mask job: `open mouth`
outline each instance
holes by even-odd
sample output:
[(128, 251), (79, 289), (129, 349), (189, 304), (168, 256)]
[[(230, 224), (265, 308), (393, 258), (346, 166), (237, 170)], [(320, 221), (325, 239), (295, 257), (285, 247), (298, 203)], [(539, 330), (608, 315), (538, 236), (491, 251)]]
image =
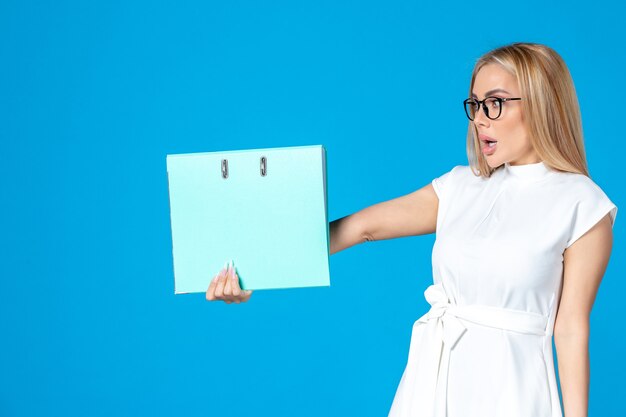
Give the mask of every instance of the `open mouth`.
[(497, 145), (497, 141), (493, 140), (489, 140), (481, 139), (482, 147), (481, 145), (482, 151), (482, 152), (486, 154), (486, 155), (490, 155), (495, 152), (496, 147)]
[(497, 141), (488, 136), (484, 134), (479, 134), (479, 138), (481, 145), (481, 151), (487, 155), (490, 155), (495, 152), (496, 147), (497, 145)]
[(495, 140), (490, 139), (492, 138), (486, 139), (488, 137), (484, 136), (486, 137), (481, 137), (480, 140), (484, 147), (484, 145), (486, 145), (490, 147), (493, 147), (498, 142)]

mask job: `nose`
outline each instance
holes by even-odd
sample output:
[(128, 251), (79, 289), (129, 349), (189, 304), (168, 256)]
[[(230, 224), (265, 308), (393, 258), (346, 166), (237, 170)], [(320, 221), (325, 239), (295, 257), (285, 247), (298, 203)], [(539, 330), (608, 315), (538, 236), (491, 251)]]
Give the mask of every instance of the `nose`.
[(477, 112), (475, 113), (473, 123), (477, 126), (475, 127), (482, 126), (489, 126), (490, 121), (491, 121), (486, 115), (484, 111), (484, 108), (481, 106)]

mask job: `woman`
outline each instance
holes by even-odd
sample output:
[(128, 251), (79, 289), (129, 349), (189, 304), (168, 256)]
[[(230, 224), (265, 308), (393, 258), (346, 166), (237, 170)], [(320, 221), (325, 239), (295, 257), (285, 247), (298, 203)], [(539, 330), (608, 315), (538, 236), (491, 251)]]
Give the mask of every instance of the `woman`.
[[(464, 103), (469, 125), (467, 138), (468, 166), (458, 165), (413, 193), (369, 207), (330, 223), (331, 254), (363, 242), (437, 232), (433, 253), (433, 283), (424, 294), (431, 307), (413, 326), (407, 363), (388, 416), (509, 417), (587, 416), (589, 377), (589, 315), (612, 249), (612, 229), (618, 208), (588, 176), (579, 107), (570, 73), (561, 57), (547, 45), (516, 43), (492, 50), (478, 60), (473, 71), (468, 98)], [(229, 268), (220, 272), (207, 289), (207, 300), (247, 301), (252, 292), (241, 292), (236, 274)], [(552, 352), (553, 335), (557, 351), (563, 403), (559, 401)]]

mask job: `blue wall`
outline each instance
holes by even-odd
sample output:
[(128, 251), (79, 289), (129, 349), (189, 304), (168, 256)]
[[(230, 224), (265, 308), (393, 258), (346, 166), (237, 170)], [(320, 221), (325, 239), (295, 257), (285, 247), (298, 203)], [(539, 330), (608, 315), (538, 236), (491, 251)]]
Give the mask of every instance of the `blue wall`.
[[(0, 415), (5, 416), (221, 416), (386, 416), (407, 358), (412, 323), (428, 309), (422, 293), (431, 280), (432, 235), (363, 244), (331, 256), (332, 287), (255, 292), (247, 304), (208, 303), (202, 294), (174, 296), (165, 154), (318, 144), (328, 147), (329, 219), (339, 218), (370, 205), (414, 191), (458, 164), (467, 164), (465, 145), (466, 119), (462, 108), (474, 60), (489, 49), (514, 41), (546, 42), (562, 55), (572, 72), (582, 108), (587, 154), (592, 177), (620, 208), (625, 197), (619, 170), (625, 150), (623, 119), (626, 95), (624, 6), (597, 1), (591, 6), (540, 1), (515, 2), (317, 1), (157, 1), (1, 1), (0, 6), (0, 285)], [(625, 290), (623, 228), (618, 216), (613, 254), (592, 313), (590, 415), (615, 415), (623, 408), (615, 388), (626, 371), (621, 350), (625, 343), (621, 307)]]

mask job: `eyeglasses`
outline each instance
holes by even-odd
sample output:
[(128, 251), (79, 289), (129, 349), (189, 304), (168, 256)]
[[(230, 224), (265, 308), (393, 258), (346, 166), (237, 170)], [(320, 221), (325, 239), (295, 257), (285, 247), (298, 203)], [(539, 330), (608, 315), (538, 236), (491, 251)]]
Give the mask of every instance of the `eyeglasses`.
[(520, 100), (523, 98), (510, 98), (488, 97), (481, 101), (471, 98), (464, 100), (464, 106), (467, 117), (470, 121), (474, 120), (476, 112), (480, 110), (481, 104), (485, 114), (489, 119), (494, 120), (498, 118), (501, 114), (503, 102), (514, 100)]

